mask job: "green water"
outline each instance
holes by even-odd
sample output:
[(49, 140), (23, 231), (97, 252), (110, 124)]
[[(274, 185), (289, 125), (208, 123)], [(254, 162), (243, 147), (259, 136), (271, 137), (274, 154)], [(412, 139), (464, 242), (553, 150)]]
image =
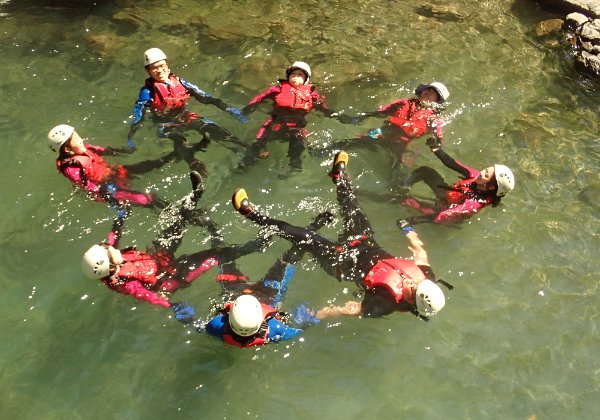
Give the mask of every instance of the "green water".
[[(288, 418), (294, 419), (479, 418), (598, 418), (600, 302), (598, 296), (599, 200), (598, 87), (572, 71), (566, 50), (532, 36), (535, 23), (550, 16), (524, 1), (347, 1), (266, 2), (122, 1), (59, 6), (54, 2), (5, 1), (0, 5), (1, 139), (0, 171), (3, 175), (0, 228), (1, 340), (0, 417), (5, 419)], [(282, 75), (286, 65), (299, 58), (312, 64), (314, 80), (332, 108), (353, 114), (409, 95), (419, 81), (442, 80), (452, 92), (447, 108), (446, 151), (477, 169), (502, 161), (514, 170), (518, 185), (499, 208), (488, 209), (459, 228), (425, 225), (418, 227), (436, 273), (456, 286), (440, 316), (428, 324), (401, 313), (378, 320), (342, 319), (313, 326), (299, 340), (248, 350), (233, 348), (181, 326), (164, 310), (114, 293), (82, 276), (79, 266), (82, 252), (109, 232), (112, 212), (72, 191), (67, 181), (56, 173), (53, 155), (46, 146), (46, 132), (57, 123), (70, 122), (91, 144), (124, 145), (131, 107), (145, 76), (142, 64), (142, 51), (155, 45), (168, 53), (173, 71), (239, 108)], [(242, 175), (230, 172), (240, 157), (215, 142), (203, 155), (210, 172), (203, 201), (232, 244), (252, 238), (258, 230), (230, 209), (232, 189), (244, 185), (254, 202), (273, 215), (304, 225), (322, 208), (336, 208), (326, 157), (305, 156), (304, 171), (284, 179), (286, 145), (271, 144), (271, 156)], [(394, 221), (410, 214), (408, 209), (372, 198), (370, 193), (385, 193), (392, 158), (380, 149), (352, 151), (349, 171), (381, 245), (400, 256), (410, 255)], [(355, 288), (327, 277), (308, 256), (293, 280), (284, 306), (289, 309), (305, 301), (317, 306), (350, 298)], [(189, 190), (186, 165), (180, 161), (134, 182), (175, 200)], [(343, 125), (315, 114), (309, 117), (312, 142), (351, 137), (379, 124), (371, 119), (358, 126)], [(213, 107), (190, 105), (250, 143), (267, 114), (258, 110), (245, 126)], [(144, 247), (156, 236), (156, 215), (141, 209), (129, 219), (123, 243)], [(219, 290), (213, 270), (175, 297), (194, 303), (202, 316)], [(169, 152), (169, 144), (157, 138), (149, 123), (137, 133), (138, 152), (121, 160), (128, 163)], [(247, 275), (257, 280), (288, 244), (279, 239), (267, 252), (242, 258), (238, 263)], [(181, 248), (182, 253), (207, 248), (205, 231), (192, 227)], [(445, 171), (420, 140), (410, 145), (416, 165), (427, 164)], [(322, 232), (334, 239), (341, 227), (339, 222)]]

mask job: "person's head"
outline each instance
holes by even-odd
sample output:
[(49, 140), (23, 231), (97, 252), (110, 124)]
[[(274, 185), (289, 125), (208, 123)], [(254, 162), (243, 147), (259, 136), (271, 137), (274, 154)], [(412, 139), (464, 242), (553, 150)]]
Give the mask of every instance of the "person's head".
[(430, 317), (438, 313), (445, 305), (445, 297), (440, 287), (432, 281), (427, 279), (419, 282), (415, 294), (417, 311), (419, 315), (426, 317)]
[(158, 48), (151, 48), (146, 50), (144, 54), (144, 62), (145, 68), (147, 72), (154, 80), (158, 82), (165, 83), (168, 79), (170, 74), (170, 70), (168, 66), (166, 54)]
[(433, 82), (429, 84), (421, 84), (416, 88), (415, 93), (418, 99), (422, 102), (426, 104), (436, 103), (443, 104), (447, 100), (450, 95), (448, 90), (446, 86), (439, 82)]
[(81, 153), (85, 151), (83, 140), (71, 125), (61, 124), (51, 129), (48, 135), (48, 144), (51, 150), (55, 152), (60, 152), (66, 149), (77, 153)]
[(507, 166), (499, 164), (494, 165), (483, 169), (475, 180), (476, 188), (481, 191), (494, 192), (497, 197), (503, 197), (514, 189), (515, 183), (514, 175), (510, 169)]
[(94, 245), (87, 250), (82, 259), (82, 269), (87, 278), (98, 280), (109, 276), (114, 273), (117, 266), (123, 262), (121, 255), (119, 250), (109, 246), (101, 245)]
[(238, 335), (244, 337), (250, 336), (258, 332), (263, 321), (262, 309), (259, 301), (254, 296), (245, 294), (247, 295), (242, 295), (235, 299), (229, 314), (229, 323), (233, 331)]
[(310, 67), (307, 63), (300, 61), (295, 61), (291, 66), (286, 69), (286, 78), (289, 83), (294, 87), (298, 87), (304, 84), (310, 80), (311, 76), (311, 71)]

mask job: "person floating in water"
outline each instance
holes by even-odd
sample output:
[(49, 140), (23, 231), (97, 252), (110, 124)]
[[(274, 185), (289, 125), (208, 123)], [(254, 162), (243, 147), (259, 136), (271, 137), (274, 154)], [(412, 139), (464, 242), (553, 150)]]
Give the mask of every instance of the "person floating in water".
[[(134, 296), (138, 300), (164, 307), (172, 307), (169, 296), (180, 288), (188, 286), (203, 273), (212, 267), (232, 261), (239, 257), (262, 249), (265, 240), (259, 239), (238, 246), (222, 247), (214, 246), (209, 249), (191, 254), (175, 257), (176, 252), (182, 241), (187, 225), (191, 223), (206, 227), (211, 234), (211, 239), (219, 237), (218, 229), (203, 210), (195, 208), (204, 190), (202, 177), (196, 172), (190, 172), (193, 191), (177, 203), (163, 210), (167, 220), (165, 227), (157, 239), (153, 241), (147, 252), (139, 251), (134, 247), (118, 248), (124, 223), (130, 212), (122, 211), (115, 220), (106, 242), (94, 245), (85, 252), (82, 262), (82, 269), (87, 278), (100, 281), (111, 290), (122, 294)], [(178, 305), (176, 311), (184, 311), (185, 307)]]
[(306, 117), (314, 109), (322, 112), (325, 116), (335, 118), (345, 123), (350, 122), (350, 117), (340, 115), (328, 108), (324, 97), (320, 94), (312, 83), (312, 74), (310, 66), (306, 63), (301, 61), (296, 61), (286, 69), (286, 78), (279, 80), (279, 84), (272, 86), (255, 96), (242, 110), (242, 115), (249, 115), (263, 102), (272, 101), (273, 105), (270, 118), (265, 122), (256, 135), (256, 141), (247, 152), (240, 165), (243, 169), (256, 162), (257, 158), (265, 158), (269, 156), (267, 149), (267, 142), (276, 139), (289, 141), (288, 152), (289, 163), (292, 170), (300, 170), (302, 165), (302, 154), (306, 146), (306, 139), (308, 134)]
[[(166, 137), (174, 141), (174, 146), (178, 156), (187, 162), (192, 170), (196, 170), (205, 176), (207, 172), (206, 165), (194, 157), (194, 152), (205, 148), (212, 139), (232, 143), (238, 148), (246, 148), (244, 144), (226, 129), (217, 125), (212, 121), (186, 109), (187, 100), (192, 96), (198, 101), (204, 104), (210, 104), (232, 115), (243, 122), (247, 121), (246, 117), (242, 115), (239, 109), (233, 107), (201, 90), (195, 85), (173, 74), (169, 67), (165, 53), (158, 48), (151, 48), (144, 52), (144, 65), (149, 76), (140, 91), (138, 99), (133, 108), (131, 125), (128, 135), (128, 143), (131, 148), (135, 148), (134, 135), (143, 122), (145, 113), (149, 110), (152, 115), (153, 122), (159, 126), (159, 133), (161, 137)], [(195, 130), (203, 136), (203, 140), (193, 147), (184, 135), (187, 130)]]
[(433, 82), (429, 84), (421, 84), (415, 90), (415, 97), (399, 99), (389, 104), (380, 107), (377, 111), (361, 113), (356, 117), (360, 120), (369, 117), (389, 117), (380, 128), (372, 129), (366, 134), (348, 143), (350, 147), (354, 141), (370, 143), (374, 141), (383, 144), (393, 151), (398, 161), (402, 163), (402, 159), (405, 153), (407, 145), (413, 140), (429, 134), (440, 142), (444, 139), (442, 129), (444, 122), (439, 114), (450, 95), (446, 86), (439, 82)]
[(497, 207), (503, 197), (515, 188), (515, 177), (510, 168), (501, 164), (495, 164), (480, 171), (471, 168), (453, 159), (442, 148), (441, 143), (432, 138), (426, 141), (431, 150), (442, 162), (445, 166), (459, 173), (463, 178), (453, 185), (448, 185), (436, 170), (427, 166), (419, 167), (404, 180), (402, 187), (406, 192), (410, 191), (410, 187), (416, 183), (422, 181), (426, 183), (435, 195), (435, 202), (431, 204), (411, 197), (406, 198), (402, 203), (419, 211), (422, 215), (397, 220), (399, 225), (427, 222), (451, 224), (462, 221), (478, 213), (487, 206)]
[(395, 311), (409, 311), (416, 315), (427, 318), (439, 312), (445, 305), (445, 295), (438, 285), (421, 242), (414, 228), (407, 226), (404, 230), (414, 257), (414, 261), (395, 257), (380, 247), (374, 238), (372, 229), (366, 216), (360, 208), (349, 180), (345, 174), (349, 159), (345, 150), (336, 154), (330, 175), (336, 187), (337, 199), (341, 208), (344, 220), (343, 240), (339, 242), (332, 241), (311, 230), (295, 226), (260, 213), (250, 201), (244, 189), (238, 189), (233, 193), (232, 201), (234, 208), (246, 218), (262, 226), (269, 226), (275, 228), (275, 233), (292, 242), (313, 255), (327, 273), (337, 279), (354, 282), (366, 292), (363, 302), (349, 302), (342, 306), (332, 306), (316, 312), (316, 316), (321, 319), (332, 316), (341, 315), (377, 317), (389, 314)]
[[(224, 270), (216, 279), (222, 284), (224, 304), (213, 309), (217, 314), (205, 323), (196, 322), (197, 329), (220, 339), (228, 344), (240, 347), (249, 347), (293, 339), (303, 332), (305, 327), (320, 322), (305, 305), (300, 305), (290, 314), (279, 310), (282, 304), (290, 282), (298, 264), (306, 252), (295, 244), (272, 265), (262, 280), (252, 283), (237, 270)], [(333, 221), (333, 215), (327, 211), (318, 215), (308, 228), (316, 231), (325, 224)]]
[(163, 165), (170, 159), (168, 155), (161, 159), (143, 161), (133, 165), (109, 165), (103, 160), (102, 155), (112, 155), (131, 152), (126, 149), (113, 148), (84, 144), (84, 141), (71, 125), (61, 124), (51, 129), (48, 135), (48, 144), (51, 150), (58, 153), (56, 164), (58, 171), (68, 179), (76, 186), (86, 191), (93, 199), (119, 207), (129, 203), (133, 205), (154, 208), (163, 208), (168, 204), (155, 194), (149, 194), (130, 190), (131, 177), (146, 173)]

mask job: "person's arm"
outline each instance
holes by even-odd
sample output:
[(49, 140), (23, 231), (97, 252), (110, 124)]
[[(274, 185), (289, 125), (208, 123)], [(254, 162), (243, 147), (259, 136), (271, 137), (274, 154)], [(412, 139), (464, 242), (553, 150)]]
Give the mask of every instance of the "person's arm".
[(128, 134), (128, 138), (127, 143), (130, 148), (135, 148), (135, 144), (133, 140), (134, 135), (141, 125), (144, 119), (145, 112), (149, 107), (152, 100), (151, 95), (150, 89), (144, 85), (140, 91), (138, 98), (135, 103), (132, 112), (132, 120)]
[(321, 309), (316, 312), (316, 317), (320, 320), (333, 317), (342, 316), (357, 316), (361, 315), (362, 311), (362, 306), (360, 302), (352, 301), (348, 301), (342, 306), (331, 305)]
[(225, 318), (222, 314), (215, 317), (208, 321), (204, 327), (204, 331), (213, 336), (223, 341), (223, 336), (225, 328)]
[(122, 294), (135, 296), (134, 297), (138, 300), (147, 302), (151, 304), (169, 308), (171, 305), (167, 298), (160, 294), (147, 289), (139, 280), (132, 280), (119, 284), (111, 284), (107, 283), (108, 287)]
[(413, 255), (414, 263), (420, 266), (429, 266), (428, 255), (423, 247), (423, 243), (418, 236), (417, 232), (415, 230), (411, 230), (406, 232), (406, 237), (409, 242), (408, 248), (412, 251)]
[(124, 223), (131, 213), (131, 209), (129, 203), (120, 207), (117, 211), (117, 216), (114, 221), (111, 230), (107, 236), (107, 240), (106, 244), (112, 247), (118, 248), (119, 241), (122, 235), (122, 231)]
[(483, 209), (487, 204), (478, 200), (469, 198), (470, 199), (465, 200), (462, 204), (456, 205), (441, 212), (436, 216), (433, 222), (436, 223), (453, 223), (458, 222), (473, 215)]
[(460, 162), (457, 161), (451, 157), (443, 150), (440, 142), (436, 141), (436, 139), (428, 139), (427, 143), (431, 150), (442, 163), (447, 167), (457, 172), (467, 179), (471, 177), (477, 172), (473, 169), (468, 167)]
[(285, 324), (273, 317), (267, 321), (269, 328), (268, 336), (267, 338), (269, 342), (275, 342), (289, 340), (295, 338), (303, 332), (304, 329), (294, 328)]
[(273, 98), (281, 91), (281, 87), (279, 85), (275, 85), (261, 92), (249, 101), (249, 102), (241, 111), (243, 115), (248, 115), (254, 111), (261, 103), (265, 101)]
[(380, 106), (377, 111), (367, 112), (362, 112), (358, 114), (364, 118), (371, 117), (378, 117), (389, 116), (393, 115), (396, 110), (401, 107), (405, 105), (408, 101), (408, 99), (399, 99), (395, 101), (386, 105)]

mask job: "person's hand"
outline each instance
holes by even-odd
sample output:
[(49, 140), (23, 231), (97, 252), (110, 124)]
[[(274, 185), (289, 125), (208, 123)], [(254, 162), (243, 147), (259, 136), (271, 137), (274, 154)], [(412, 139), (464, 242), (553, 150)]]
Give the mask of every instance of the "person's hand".
[(117, 218), (121, 219), (125, 219), (129, 217), (131, 214), (131, 204), (127, 202), (117, 207)]
[(131, 149), (136, 149), (136, 145), (132, 137), (128, 137), (127, 140), (127, 146)]
[(397, 223), (397, 226), (401, 229), (403, 234), (406, 235), (410, 232), (412, 231), (414, 232), (415, 231), (414, 227), (411, 226), (409, 221), (406, 219), (398, 219), (396, 223)]
[(244, 123), (248, 122), (248, 117), (242, 113), (240, 109), (233, 107), (227, 107), (226, 111), (237, 118), (240, 122)]
[(318, 324), (320, 321), (315, 315), (314, 309), (310, 308), (303, 304), (302, 304), (293, 310), (292, 319), (300, 328), (305, 328), (312, 324)]
[(184, 302), (180, 302), (171, 304), (171, 308), (173, 309), (176, 319), (180, 322), (187, 324), (193, 322), (193, 320), (195, 315), (195, 311), (194, 307)]
[(382, 129), (380, 128), (376, 128), (378, 129), (370, 129), (368, 133), (370, 138), (375, 140), (381, 138), (383, 134), (382, 133)]
[(439, 138), (435, 137), (431, 137), (426, 140), (426, 144), (430, 149), (430, 150), (434, 152), (441, 148), (442, 146), (442, 144)]

